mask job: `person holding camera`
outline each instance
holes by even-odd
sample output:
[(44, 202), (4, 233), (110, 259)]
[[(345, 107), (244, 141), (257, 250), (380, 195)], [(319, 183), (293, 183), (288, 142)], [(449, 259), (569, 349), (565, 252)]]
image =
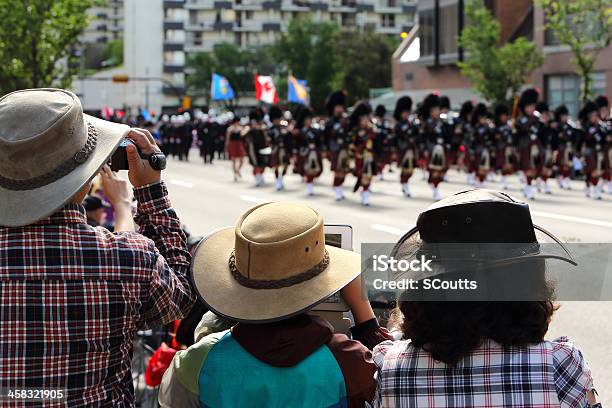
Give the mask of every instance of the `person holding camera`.
[[(187, 349), (177, 352), (162, 380), (159, 393), (161, 407), (324, 407), (361, 407), (373, 398), (375, 389), (375, 368), (368, 348), (390, 338), (390, 334), (379, 326), (368, 301), (361, 293), (361, 264), (359, 254), (325, 244), (324, 223), (321, 215), (310, 207), (289, 203), (266, 203), (250, 209), (240, 217), (235, 226), (219, 230), (204, 238), (196, 250), (192, 264), (194, 288), (208, 308), (218, 316), (237, 323), (229, 330), (209, 334)], [(317, 304), (323, 302), (336, 292), (340, 293), (352, 312), (357, 325), (351, 329), (355, 340), (351, 340), (344, 334), (335, 333), (329, 322), (309, 311)]]
[[(187, 276), (191, 257), (176, 212), (172, 209), (160, 171), (165, 167), (165, 160), (149, 132), (101, 120), (84, 114), (79, 100), (73, 92), (57, 89), (32, 89), (17, 91), (0, 98), (0, 288), (3, 335), (0, 339), (0, 388), (4, 390), (27, 390), (43, 392), (65, 407), (100, 406), (135, 406), (130, 363), (133, 337), (137, 330), (169, 323), (187, 313), (195, 300)], [(129, 168), (128, 174), (138, 205), (135, 221), (141, 233), (129, 232), (129, 223), (119, 228), (127, 231), (113, 234), (103, 228), (89, 226), (81, 203), (90, 189), (90, 182), (126, 138), (131, 142), (124, 146)], [(125, 192), (118, 189), (115, 201), (125, 216), (131, 215)], [(105, 167), (103, 177), (116, 184), (115, 176)]]

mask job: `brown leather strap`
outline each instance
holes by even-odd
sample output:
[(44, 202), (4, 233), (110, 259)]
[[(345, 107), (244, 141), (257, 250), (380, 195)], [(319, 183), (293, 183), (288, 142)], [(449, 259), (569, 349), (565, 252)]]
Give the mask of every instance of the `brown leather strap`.
[(322, 261), (308, 270), (299, 274), (287, 278), (276, 280), (257, 280), (248, 278), (241, 274), (236, 265), (234, 252), (233, 250), (228, 261), (230, 270), (234, 278), (243, 286), (254, 289), (275, 289), (287, 287), (304, 282), (318, 275), (328, 267), (329, 263), (329, 255), (326, 249), (326, 251)]
[(97, 143), (97, 130), (93, 125), (88, 123), (88, 135), (87, 140), (82, 149), (69, 159), (61, 164), (53, 170), (45, 174), (32, 178), (23, 180), (19, 180), (7, 178), (0, 175), (0, 187), (10, 190), (17, 191), (33, 190), (42, 187), (60, 179), (68, 174), (86, 161), (94, 150)]

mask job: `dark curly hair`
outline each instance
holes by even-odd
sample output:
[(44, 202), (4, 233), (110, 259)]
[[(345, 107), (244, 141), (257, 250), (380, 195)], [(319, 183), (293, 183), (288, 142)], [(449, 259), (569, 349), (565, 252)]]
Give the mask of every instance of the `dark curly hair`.
[[(552, 315), (559, 308), (553, 301), (554, 290), (544, 279), (545, 262), (541, 261), (525, 267), (524, 274), (539, 275), (541, 287), (537, 289), (539, 293), (537, 300), (521, 301), (427, 301), (417, 300), (407, 291), (400, 296), (398, 306), (403, 316), (401, 327), (405, 338), (410, 339), (413, 346), (429, 352), (435, 360), (454, 365), (464, 357), (468, 355), (486, 339), (491, 339), (505, 347), (523, 347), (542, 342), (547, 331)], [(513, 271), (513, 279), (522, 279), (517, 275), (517, 268), (499, 268), (500, 269), (488, 272), (492, 275), (506, 275), (510, 269)]]

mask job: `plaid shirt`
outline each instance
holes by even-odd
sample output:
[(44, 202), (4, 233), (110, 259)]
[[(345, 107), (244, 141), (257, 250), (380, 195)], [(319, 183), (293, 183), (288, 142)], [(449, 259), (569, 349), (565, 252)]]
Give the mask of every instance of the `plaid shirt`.
[(374, 349), (373, 357), (378, 369), (378, 388), (374, 406), (379, 407), (537, 407), (541, 408), (558, 407), (588, 407), (586, 392), (594, 388), (591, 373), (580, 351), (565, 337), (551, 341), (547, 341), (524, 348), (505, 348), (492, 340), (485, 340), (482, 345), (453, 367), (434, 360), (429, 353), (412, 345), (409, 341), (383, 342)]
[(36, 403), (28, 402), (0, 402), (0, 406), (91, 407), (129, 407), (135, 405), (130, 363), (133, 338), (137, 330), (168, 323), (179, 318), (190, 308), (194, 300), (187, 275), (190, 257), (179, 220), (168, 199), (164, 182), (135, 189), (138, 206), (136, 221), (142, 233), (111, 233), (104, 228), (87, 226), (84, 207), (71, 203), (48, 218), (29, 226), (14, 228), (0, 228), (0, 387), (5, 395), (9, 389), (59, 388), (65, 390), (66, 399)]

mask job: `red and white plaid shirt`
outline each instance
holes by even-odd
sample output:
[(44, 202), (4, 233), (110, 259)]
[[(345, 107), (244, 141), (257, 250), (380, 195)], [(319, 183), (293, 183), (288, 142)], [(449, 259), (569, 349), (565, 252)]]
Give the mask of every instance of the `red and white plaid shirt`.
[(111, 233), (104, 228), (88, 226), (83, 206), (70, 204), (48, 218), (29, 226), (14, 228), (0, 227), (0, 389), (5, 396), (9, 390), (54, 388), (65, 390), (65, 399), (38, 403), (1, 400), (0, 406), (91, 407), (129, 407), (135, 405), (130, 363), (133, 337), (138, 330), (167, 323), (180, 318), (192, 305), (194, 298), (187, 276), (190, 260), (185, 237), (180, 227), (180, 222), (168, 199), (164, 182), (135, 189), (138, 205), (137, 222), (142, 233)]
[(530, 408), (563, 408), (588, 407), (586, 392), (594, 389), (591, 372), (580, 351), (565, 336), (551, 341), (546, 341), (525, 347), (505, 347), (488, 338), (476, 349), (453, 366), (434, 360), (429, 352), (413, 346), (410, 341), (384, 342), (373, 348), (373, 358), (378, 368), (378, 384), (374, 407), (425, 407), (430, 408), (441, 407), (501, 408), (505, 407)]

